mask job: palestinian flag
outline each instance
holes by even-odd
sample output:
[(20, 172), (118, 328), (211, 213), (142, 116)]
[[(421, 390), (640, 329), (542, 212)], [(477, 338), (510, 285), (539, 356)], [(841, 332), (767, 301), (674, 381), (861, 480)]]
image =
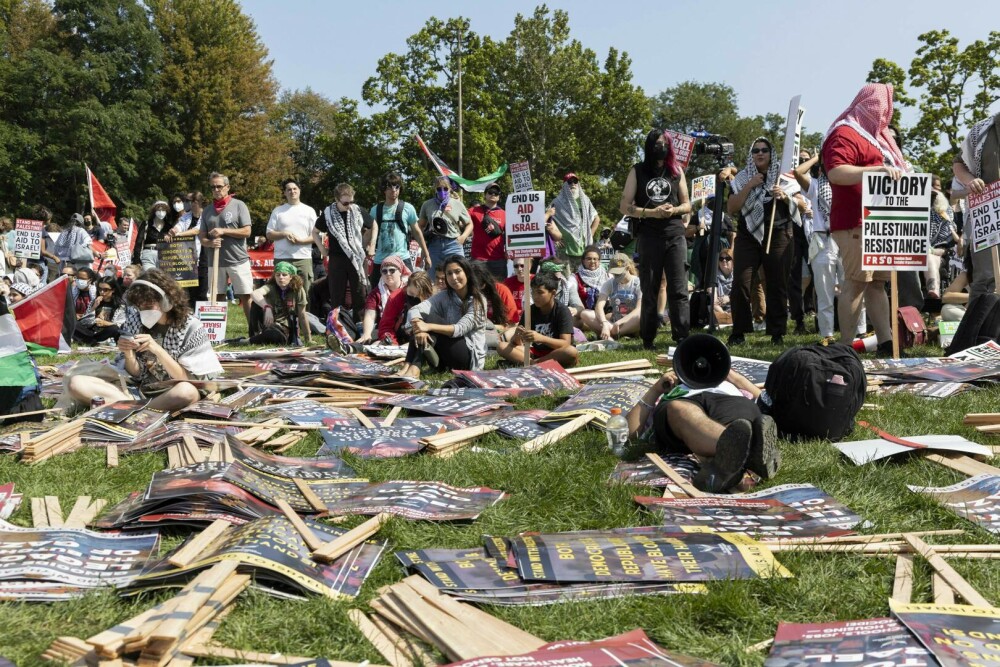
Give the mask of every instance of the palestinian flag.
[(503, 176), (507, 171), (508, 165), (504, 164), (497, 170), (491, 174), (482, 178), (474, 180), (467, 179), (460, 176), (455, 172), (439, 157), (431, 151), (419, 135), (413, 135), (424, 153), (440, 174), (447, 177), (457, 183), (464, 190), (468, 192), (483, 192), (489, 184), (494, 182)]
[(118, 209), (112, 200), (91, 170), (85, 164), (87, 182), (91, 208), (96, 214), (99, 219), (110, 224), (113, 230), (117, 230), (117, 226), (115, 218)]
[(29, 355), (23, 338), (14, 317), (4, 307), (0, 316), (0, 387), (25, 387), (34, 386), (38, 384), (33, 363)]
[(25, 343), (47, 348), (50, 352), (71, 350), (62, 334), (64, 321), (68, 310), (67, 295), (70, 280), (68, 276), (63, 276), (33, 293), (11, 307), (11, 311), (15, 317)]

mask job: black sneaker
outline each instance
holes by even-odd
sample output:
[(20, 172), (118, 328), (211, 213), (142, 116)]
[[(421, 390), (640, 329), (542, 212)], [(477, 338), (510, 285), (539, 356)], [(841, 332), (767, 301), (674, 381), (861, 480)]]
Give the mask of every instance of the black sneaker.
[(741, 334), (731, 334), (727, 340), (727, 346), (741, 345), (745, 344), (745, 337)]
[(783, 335), (777, 334), (773, 334), (770, 338), (772, 344), (777, 346), (783, 345)]
[[(891, 340), (877, 344), (875, 352), (877, 358), (892, 358), (893, 354), (893, 345)], [(901, 358), (904, 355), (900, 354)]]
[(802, 335), (808, 333), (805, 325), (803, 321), (798, 321), (794, 329), (794, 334), (798, 335)]
[(777, 431), (775, 422), (769, 415), (762, 415), (759, 429), (755, 429), (751, 441), (747, 463), (747, 468), (763, 480), (771, 479), (778, 471), (780, 464), (780, 452), (777, 446)]
[(710, 493), (721, 493), (735, 486), (742, 478), (744, 468), (748, 459), (753, 430), (750, 421), (743, 419), (738, 419), (728, 425), (718, 439), (715, 454), (707, 463), (703, 464), (693, 480), (694, 486), (702, 491)]

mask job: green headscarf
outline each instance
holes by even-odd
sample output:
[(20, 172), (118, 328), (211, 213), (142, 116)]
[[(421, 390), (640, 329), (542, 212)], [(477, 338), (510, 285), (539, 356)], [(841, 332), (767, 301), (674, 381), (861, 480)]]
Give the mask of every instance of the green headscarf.
[(292, 264), (288, 262), (282, 261), (276, 264), (274, 268), (274, 272), (279, 272), (286, 273), (290, 275), (298, 275), (298, 269)]

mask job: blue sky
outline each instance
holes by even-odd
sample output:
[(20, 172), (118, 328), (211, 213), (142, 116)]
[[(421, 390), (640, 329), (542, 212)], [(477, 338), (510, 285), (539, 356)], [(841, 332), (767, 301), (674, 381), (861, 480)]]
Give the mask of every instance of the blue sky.
[[(578, 0), (549, 2), (548, 7), (568, 10), (572, 36), (596, 52), (601, 62), (611, 46), (629, 53), (635, 82), (651, 95), (684, 80), (727, 82), (738, 92), (741, 114), (786, 113), (789, 98), (800, 93), (807, 111), (803, 121), (808, 131), (823, 131), (843, 109), (862, 85), (874, 59), (882, 56), (908, 68), (918, 46), (917, 35), (933, 29), (948, 29), (963, 45), (985, 37), (997, 24), (983, 19), (996, 14), (995, 2), (934, 3), (924, 0), (900, 2), (845, 0), (747, 2), (668, 0), (655, 3)], [(510, 33), (516, 13), (531, 14), (538, 3), (517, 0), (508, 2), (398, 1), (343, 2), (330, 0), (242, 0), (244, 10), (254, 19), (273, 60), (275, 74), (284, 90), (309, 87), (333, 100), (345, 96), (360, 100), (362, 83), (375, 72), (377, 62), (385, 53), (406, 51), (405, 38), (419, 30), (429, 17), (467, 16), (475, 32), (502, 39)], [(715, 14), (725, 15), (722, 29), (712, 29)], [(910, 113), (903, 121), (911, 125), (916, 118)]]

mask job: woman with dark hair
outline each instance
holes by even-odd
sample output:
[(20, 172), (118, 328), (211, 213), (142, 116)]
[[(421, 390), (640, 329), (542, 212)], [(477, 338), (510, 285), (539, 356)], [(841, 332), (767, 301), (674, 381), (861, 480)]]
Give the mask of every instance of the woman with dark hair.
[(506, 315), (504, 306), (493, 290), (493, 303), (488, 304), (487, 293), (481, 284), (468, 260), (461, 256), (455, 255), (443, 259), (447, 288), (409, 310), (413, 335), (406, 358), (407, 365), (400, 373), (410, 377), (420, 377), (420, 357), (437, 369), (481, 370), (484, 366), (486, 351), (486, 312), (491, 305), (495, 314)]
[[(745, 334), (753, 332), (753, 321), (750, 302), (752, 276), (763, 266), (766, 288), (766, 330), (773, 344), (780, 345), (787, 330), (788, 310), (787, 304), (788, 284), (794, 252), (792, 225), (799, 216), (798, 207), (779, 185), (780, 157), (775, 158), (771, 141), (759, 136), (753, 143), (747, 159), (747, 166), (737, 174), (731, 185), (733, 193), (726, 204), (730, 215), (740, 214), (733, 252), (734, 258), (734, 276), (731, 300), (733, 331), (728, 340), (729, 345), (745, 343)], [(774, 223), (771, 229), (772, 209)]]
[[(69, 394), (77, 401), (88, 405), (93, 397), (102, 397), (109, 403), (147, 396), (156, 396), (147, 405), (152, 408), (172, 412), (183, 408), (200, 399), (199, 389), (189, 380), (209, 380), (221, 374), (222, 368), (204, 330), (188, 304), (186, 294), (171, 276), (157, 269), (150, 269), (126, 291), (125, 300), (129, 306), (118, 344), (124, 369), (130, 377), (134, 393), (127, 393), (117, 386), (99, 378), (83, 375), (72, 376), (68, 385)], [(177, 383), (165, 384), (172, 380)]]
[(595, 245), (589, 245), (584, 250), (581, 263), (574, 275), (579, 296), (585, 312), (594, 310), (601, 289), (610, 277), (610, 275), (604, 266), (602, 266), (600, 249)]
[(660, 129), (654, 129), (646, 136), (643, 161), (634, 165), (627, 178), (621, 198), (620, 211), (630, 219), (639, 255), (639, 273), (642, 295), (639, 332), (645, 349), (651, 349), (660, 323), (660, 314), (657, 303), (663, 276), (666, 271), (668, 308), (672, 338), (676, 343), (688, 336), (690, 327), (687, 275), (687, 247), (684, 216), (689, 215), (691, 210), (685, 176), (675, 157), (670, 138)]
[(168, 206), (166, 201), (158, 200), (151, 207), (146, 221), (140, 224), (136, 232), (137, 246), (141, 265), (144, 270), (156, 268), (158, 264), (157, 243), (170, 236), (172, 226), (168, 223)]
[(91, 269), (85, 267), (79, 269), (75, 275), (75, 280), (70, 289), (71, 297), (75, 305), (75, 313), (78, 320), (84, 316), (92, 303), (97, 298), (97, 292), (96, 287), (92, 284), (93, 276)]
[(209, 286), (208, 279), (208, 265), (207, 254), (201, 244), (199, 236), (199, 230), (200, 220), (205, 201), (202, 193), (196, 191), (183, 195), (175, 195), (172, 199), (172, 214), (168, 217), (174, 220), (170, 227), (166, 240), (183, 240), (194, 239), (195, 258), (198, 276), (198, 285), (185, 288), (192, 303), (208, 300), (207, 290)]
[(120, 334), (120, 328), (126, 322), (127, 308), (123, 296), (123, 289), (119, 281), (111, 277), (103, 277), (98, 280), (96, 286), (97, 296), (90, 304), (84, 316), (80, 319), (74, 332), (75, 339), (86, 344), (92, 344), (112, 339), (117, 340)]
[(544, 272), (536, 275), (532, 281), (531, 329), (525, 329), (523, 319), (514, 331), (513, 336), (499, 347), (498, 351), (501, 357), (519, 366), (524, 363), (524, 343), (530, 343), (530, 355), (533, 362), (552, 360), (556, 361), (564, 367), (571, 367), (576, 365), (579, 355), (573, 344), (573, 319), (568, 308), (557, 301), (556, 294), (560, 286), (560, 281), (554, 274)]
[(399, 345), (409, 342), (411, 336), (408, 314), (411, 309), (420, 303), (430, 298), (434, 292), (434, 287), (427, 273), (423, 271), (415, 271), (410, 277), (405, 288), (393, 294), (386, 304), (378, 324), (378, 342), (389, 345)]
[(70, 266), (77, 268), (90, 266), (93, 261), (93, 252), (91, 248), (92, 238), (83, 228), (83, 217), (78, 213), (73, 213), (66, 223), (59, 223), (59, 238), (53, 243), (53, 251), (60, 261), (60, 268)]
[(276, 264), (271, 278), (264, 285), (253, 292), (251, 296), (254, 305), (262, 309), (262, 331), (248, 339), (251, 344), (298, 345), (300, 340), (308, 345), (311, 341), (311, 333), (306, 312), (307, 301), (303, 281), (296, 266), (285, 260)]

